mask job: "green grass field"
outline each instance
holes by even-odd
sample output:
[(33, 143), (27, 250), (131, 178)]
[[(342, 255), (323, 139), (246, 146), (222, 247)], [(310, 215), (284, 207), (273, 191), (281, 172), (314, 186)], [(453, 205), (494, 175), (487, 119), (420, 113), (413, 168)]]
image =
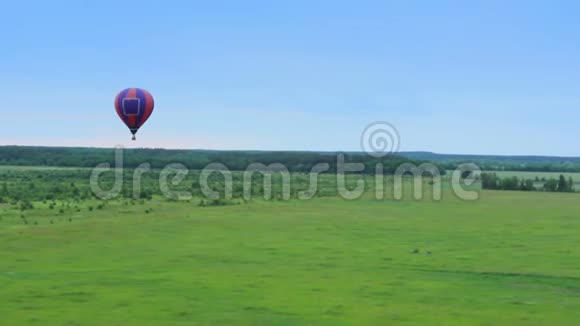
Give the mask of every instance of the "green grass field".
[(103, 208), (90, 211), (86, 207), (96, 204), (86, 201), (61, 213), (38, 201), (34, 210), (20, 212), (8, 204), (0, 204), (0, 285), (0, 313), (4, 325), (145, 325), (168, 324), (231, 325), (354, 325), (371, 324), (576, 325), (580, 317), (580, 249), (577, 244), (580, 226), (580, 197), (576, 194), (505, 192), (484, 191), (478, 202), (464, 202), (448, 195), (443, 202), (377, 200), (367, 197), (352, 201), (329, 197), (305, 201), (253, 201), (247, 204), (217, 207), (198, 207), (196, 203), (171, 202), (158, 198), (142, 203), (111, 202)]

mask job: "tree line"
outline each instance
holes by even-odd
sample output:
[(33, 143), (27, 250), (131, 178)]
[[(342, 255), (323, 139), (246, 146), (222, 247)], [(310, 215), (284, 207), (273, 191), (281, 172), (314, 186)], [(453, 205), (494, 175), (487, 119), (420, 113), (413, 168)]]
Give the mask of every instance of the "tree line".
[[(374, 174), (378, 163), (383, 164), (385, 173), (392, 174), (402, 163), (409, 163), (420, 164), (425, 161), (413, 160), (398, 156), (391, 155), (380, 158), (376, 158), (362, 153), (317, 152), (295, 151), (229, 151), (152, 149), (144, 148), (142, 149), (124, 149), (123, 166), (127, 168), (135, 168), (144, 163), (149, 163), (153, 169), (161, 169), (172, 163), (179, 163), (192, 170), (200, 170), (212, 163), (222, 163), (232, 171), (244, 171), (251, 163), (261, 163), (267, 165), (274, 163), (281, 163), (291, 172), (297, 172), (308, 173), (317, 163), (328, 163), (330, 168), (327, 172), (334, 173), (337, 169), (337, 155), (342, 154), (345, 158), (345, 162), (363, 163), (366, 168), (358, 173)], [(0, 146), (0, 165), (25, 166), (74, 167), (92, 168), (102, 163), (108, 163), (115, 167), (115, 150), (110, 148), (82, 148), (48, 147), (8, 146)]]
[(508, 190), (531, 191), (562, 192), (575, 192), (574, 181), (570, 176), (567, 180), (564, 175), (560, 175), (558, 179), (550, 178), (549, 179), (536, 177), (535, 179), (525, 178), (518, 178), (517, 176), (505, 177), (501, 178), (495, 173), (482, 173), (480, 176), (482, 187), (483, 189), (498, 190)]

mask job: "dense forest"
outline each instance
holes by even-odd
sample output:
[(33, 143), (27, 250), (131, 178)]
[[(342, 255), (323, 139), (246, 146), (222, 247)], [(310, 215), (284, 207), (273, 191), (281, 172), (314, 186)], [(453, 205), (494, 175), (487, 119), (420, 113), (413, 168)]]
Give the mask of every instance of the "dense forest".
[[(233, 171), (243, 171), (252, 163), (262, 163), (267, 165), (273, 163), (282, 163), (292, 172), (309, 172), (316, 163), (327, 163), (331, 166), (329, 172), (336, 172), (337, 152), (277, 151), (236, 151), (148, 149), (124, 149), (124, 167), (133, 168), (143, 163), (150, 163), (152, 168), (161, 168), (171, 163), (180, 163), (193, 170), (200, 170), (210, 163), (222, 163)], [(455, 169), (461, 163), (476, 163), (483, 171), (522, 171), (545, 172), (580, 172), (580, 158), (568, 157), (520, 156), (451, 155), (422, 152), (402, 152), (395, 156), (389, 156), (382, 158), (375, 158), (360, 152), (345, 152), (345, 161), (363, 163), (365, 167), (364, 173), (373, 174), (377, 163), (383, 163), (386, 173), (393, 173), (400, 164), (407, 162), (418, 164), (422, 162), (431, 162), (439, 166), (442, 172)], [(33, 147), (21, 146), (0, 146), (0, 165), (70, 167), (93, 167), (102, 163), (114, 164), (114, 149), (110, 148)]]
[[(211, 163), (222, 163), (233, 171), (244, 171), (251, 163), (261, 163), (267, 165), (274, 163), (282, 163), (291, 172), (309, 172), (317, 163), (328, 163), (330, 167), (329, 172), (336, 172), (338, 152), (309, 152), (287, 151), (229, 151), (193, 150), (142, 149), (124, 149), (124, 167), (134, 168), (143, 163), (149, 163), (153, 169), (160, 169), (171, 163), (180, 163), (192, 170), (200, 170)], [(9, 146), (0, 146), (0, 165), (23, 166), (78, 167), (92, 168), (104, 162), (114, 165), (115, 161), (114, 149), (96, 148), (39, 147)], [(343, 153), (346, 162), (361, 163), (365, 165), (363, 173), (374, 174), (377, 163), (383, 164), (385, 173), (392, 173), (403, 163), (409, 162), (417, 164), (422, 162), (398, 156), (388, 156), (381, 158), (377, 158), (361, 153)]]

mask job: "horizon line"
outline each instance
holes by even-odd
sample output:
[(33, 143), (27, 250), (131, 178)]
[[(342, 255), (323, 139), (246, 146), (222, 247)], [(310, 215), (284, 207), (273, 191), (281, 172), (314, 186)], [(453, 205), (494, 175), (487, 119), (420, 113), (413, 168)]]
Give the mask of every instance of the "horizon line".
[[(341, 150), (295, 150), (273, 149), (225, 149), (191, 148), (176, 148), (154, 147), (130, 147), (124, 149), (131, 150), (157, 150), (180, 151), (202, 151), (225, 152), (284, 152), (307, 153), (340, 153), (367, 154), (363, 151)], [(441, 156), (480, 157), (501, 157), (524, 158), (541, 158), (564, 159), (580, 159), (580, 156), (541, 155), (535, 154), (528, 155), (524, 154), (511, 155), (505, 154), (469, 154), (443, 153), (421, 150), (407, 150), (389, 154), (395, 156), (404, 156), (404, 154), (429, 154)], [(58, 148), (81, 149), (115, 149), (115, 147), (81, 146), (53, 145), (15, 145), (0, 145), (0, 148), (12, 147), (31, 148)]]

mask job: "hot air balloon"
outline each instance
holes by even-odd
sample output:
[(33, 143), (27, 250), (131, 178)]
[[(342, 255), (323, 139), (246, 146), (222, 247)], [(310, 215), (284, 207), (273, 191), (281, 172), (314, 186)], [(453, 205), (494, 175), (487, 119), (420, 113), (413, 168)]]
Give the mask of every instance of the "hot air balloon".
[(139, 129), (147, 120), (153, 112), (154, 104), (154, 100), (151, 94), (146, 90), (138, 88), (129, 88), (120, 92), (116, 97), (115, 102), (115, 106), (117, 113), (121, 119), (129, 129), (133, 135), (133, 140), (136, 140), (135, 135)]

